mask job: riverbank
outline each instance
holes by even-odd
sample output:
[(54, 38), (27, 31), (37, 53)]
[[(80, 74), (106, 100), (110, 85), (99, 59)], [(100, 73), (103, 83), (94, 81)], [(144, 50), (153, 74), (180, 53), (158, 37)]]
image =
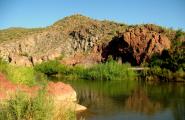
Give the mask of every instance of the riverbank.
[[(0, 102), (1, 100), (0, 107), (1, 111), (0, 112), (0, 118), (7, 119), (7, 120), (16, 118), (23, 119), (38, 119), (38, 118), (43, 120), (46, 119), (51, 120), (53, 117), (53, 120), (60, 119), (71, 120), (77, 118), (75, 117), (76, 112), (83, 111), (87, 108), (78, 104), (77, 103), (77, 95), (75, 91), (70, 85), (59, 82), (53, 83), (55, 82), (50, 82), (45, 86), (34, 86), (30, 87), (26, 85), (16, 84), (14, 84), (8, 80), (6, 78), (1, 72), (0, 75)], [(24, 108), (25, 106), (23, 105), (29, 106), (29, 108)], [(40, 115), (35, 115), (38, 111)], [(19, 109), (24, 112), (20, 113)], [(38, 101), (34, 101), (38, 99), (40, 99)], [(46, 112), (42, 114), (40, 112)], [(16, 102), (14, 103), (12, 105), (12, 102)], [(25, 117), (29, 117), (30, 118), (25, 118)], [(11, 108), (9, 107), (13, 107), (13, 109)], [(51, 111), (55, 111), (54, 113)], [(28, 116), (28, 114), (30, 115), (32, 116)], [(49, 116), (49, 118), (46, 117)], [(66, 118), (71, 118), (69, 119)]]
[[(11, 102), (6, 104), (11, 106), (6, 106), (2, 109), (5, 109), (6, 113), (1, 113), (1, 115), (6, 115), (11, 113), (8, 112), (12, 112), (8, 107), (12, 107), (11, 103), (13, 99), (13, 102), (23, 98), (24, 101), (20, 101), (21, 103), (16, 104), (15, 107), (19, 107), (20, 105), (25, 104), (29, 106), (38, 102), (35, 103), (35, 99), (29, 96), (35, 96), (40, 100), (39, 92), (37, 91), (45, 92), (44, 96), (46, 99), (40, 102), (43, 104), (49, 100), (47, 96), (51, 96), (53, 103), (58, 103), (54, 105), (58, 111), (55, 111), (57, 118), (63, 116), (67, 117), (66, 120), (71, 120), (75, 119), (75, 114), (76, 114), (75, 110), (83, 110), (87, 108), (78, 105), (73, 101), (77, 100), (76, 93), (73, 88), (68, 85), (60, 82), (63, 80), (70, 81), (73, 80), (78, 81), (82, 80), (87, 81), (99, 81), (103, 85), (106, 81), (109, 82), (123, 81), (127, 82), (116, 90), (122, 89), (128, 87), (128, 82), (133, 83), (138, 79), (143, 77), (144, 78), (150, 77), (148, 73), (143, 75), (146, 75), (141, 77), (141, 75), (147, 71), (142, 70), (142, 72), (137, 72), (129, 68), (133, 67), (129, 64), (122, 64), (116, 61), (110, 60), (104, 63), (94, 64), (89, 67), (85, 67), (82, 65), (70, 66), (64, 65), (58, 60), (44, 62), (33, 67), (14, 66), (3, 61), (0, 62), (0, 70), (1, 74), (0, 89), (0, 93), (1, 92), (0, 96), (6, 98), (6, 93), (10, 93), (7, 91), (12, 91), (14, 94), (17, 89), (22, 91), (28, 93), (28, 95), (19, 96), (15, 95), (15, 97), (11, 99), (7, 98), (7, 102)], [(154, 67), (156, 72), (152, 75), (158, 75), (157, 77), (153, 77), (150, 80), (154, 79), (154, 81), (158, 81), (160, 82), (164, 80), (163, 78), (157, 78), (158, 76), (162, 76), (166, 79), (169, 79), (166, 77), (173, 77), (173, 74), (163, 74), (168, 72), (168, 70), (163, 71), (163, 69), (158, 70), (158, 69)], [(62, 79), (55, 82), (48, 81), (48, 77), (52, 76), (57, 76)], [(37, 106), (41, 111), (46, 109), (50, 104), (46, 104), (45, 108), (42, 108), (42, 106)], [(181, 71), (181, 76), (176, 76), (183, 79), (181, 80), (184, 81), (183, 76), (184, 78), (184, 71)], [(109, 93), (115, 91), (111, 87), (107, 87), (112, 89), (110, 91), (106, 89), (105, 92)], [(147, 72), (150, 72), (151, 68), (148, 68)], [(142, 79), (143, 83), (146, 79)], [(17, 112), (16, 109), (13, 112)], [(29, 108), (28, 111), (31, 109), (33, 108)], [(163, 72), (158, 72), (161, 71)], [(135, 84), (130, 84), (133, 85)], [(25, 113), (20, 113), (23, 114)]]
[(109, 80), (116, 80), (135, 79), (141, 79), (145, 81), (149, 81), (168, 82), (185, 82), (185, 72), (181, 66), (179, 64), (179, 68), (174, 71), (171, 71), (173, 70), (158, 66), (151, 66), (144, 64), (139, 67), (132, 66), (128, 63), (124, 64), (120, 64), (119, 62), (111, 60), (104, 63), (94, 64), (88, 67), (84, 67), (84, 65), (79, 65), (73, 66), (65, 65), (56, 60), (45, 62), (39, 64), (34, 67), (37, 72), (40, 72), (46, 74), (47, 76), (54, 75), (61, 76), (65, 79), (76, 79), (95, 80), (104, 80), (102, 81)]

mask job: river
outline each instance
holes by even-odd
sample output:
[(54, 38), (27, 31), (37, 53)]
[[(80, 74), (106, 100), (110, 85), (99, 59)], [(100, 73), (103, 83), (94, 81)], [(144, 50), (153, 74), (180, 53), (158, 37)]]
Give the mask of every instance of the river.
[(144, 82), (140, 80), (134, 80), (112, 81), (102, 81), (94, 80), (96, 81), (82, 80), (65, 80), (58, 78), (51, 78), (56, 81), (61, 81), (65, 83), (71, 84), (76, 91), (78, 96), (78, 100), (80, 104), (86, 106), (88, 109), (84, 112), (78, 113), (78, 119), (83, 118), (86, 120), (185, 120), (185, 83), (160, 83)]

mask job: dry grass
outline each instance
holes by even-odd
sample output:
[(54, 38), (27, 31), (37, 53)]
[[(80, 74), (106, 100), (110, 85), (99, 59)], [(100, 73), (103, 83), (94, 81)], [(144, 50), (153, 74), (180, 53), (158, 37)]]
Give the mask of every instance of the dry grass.
[(59, 102), (55, 104), (55, 106), (53, 120), (74, 120), (78, 119), (76, 117), (75, 107), (76, 109), (75, 104), (76, 103), (69, 101), (65, 102), (60, 102), (59, 104)]

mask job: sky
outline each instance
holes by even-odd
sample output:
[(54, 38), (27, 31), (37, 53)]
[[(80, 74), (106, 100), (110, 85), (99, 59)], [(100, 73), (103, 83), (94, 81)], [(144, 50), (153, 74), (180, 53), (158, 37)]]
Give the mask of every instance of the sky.
[(185, 0), (0, 0), (0, 29), (3, 29), (11, 27), (23, 27), (30, 28), (41, 27), (45, 27), (51, 25), (55, 22), (67, 16), (75, 14), (81, 14), (95, 19), (104, 20), (110, 20), (122, 23), (131, 24), (138, 24), (151, 23), (174, 29), (181, 29), (185, 30)]

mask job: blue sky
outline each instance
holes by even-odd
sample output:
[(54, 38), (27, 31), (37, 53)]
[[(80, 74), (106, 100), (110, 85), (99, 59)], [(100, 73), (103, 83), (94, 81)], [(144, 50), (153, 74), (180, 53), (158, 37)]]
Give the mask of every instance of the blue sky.
[(77, 14), (77, 13), (101, 20), (106, 19), (129, 24), (152, 23), (168, 27), (171, 27), (176, 29), (181, 28), (185, 31), (185, 0), (0, 0), (0, 29), (11, 27), (26, 27), (30, 28), (35, 27), (43, 27), (48, 26), (52, 24), (56, 21), (66, 16), (69, 16), (73, 14)]

